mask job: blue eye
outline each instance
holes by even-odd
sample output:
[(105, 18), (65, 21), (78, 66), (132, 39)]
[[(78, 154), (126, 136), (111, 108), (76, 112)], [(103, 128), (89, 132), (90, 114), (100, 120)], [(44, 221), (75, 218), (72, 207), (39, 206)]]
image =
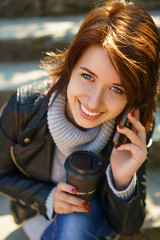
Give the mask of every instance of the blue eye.
[(93, 77), (91, 75), (87, 74), (82, 74), (83, 77), (87, 80), (93, 80)]
[(117, 94), (123, 94), (125, 92), (120, 89), (121, 88), (116, 87), (112, 87), (111, 90), (115, 92)]

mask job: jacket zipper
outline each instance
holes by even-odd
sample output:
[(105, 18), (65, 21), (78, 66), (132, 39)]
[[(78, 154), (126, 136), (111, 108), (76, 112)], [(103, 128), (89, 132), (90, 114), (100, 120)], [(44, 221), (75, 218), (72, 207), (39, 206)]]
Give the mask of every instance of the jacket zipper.
[(17, 168), (22, 172), (25, 176), (30, 177), (30, 176), (27, 172), (23, 170), (19, 164), (18, 164), (14, 155), (13, 148), (13, 147), (12, 145), (10, 149), (11, 157), (12, 159)]

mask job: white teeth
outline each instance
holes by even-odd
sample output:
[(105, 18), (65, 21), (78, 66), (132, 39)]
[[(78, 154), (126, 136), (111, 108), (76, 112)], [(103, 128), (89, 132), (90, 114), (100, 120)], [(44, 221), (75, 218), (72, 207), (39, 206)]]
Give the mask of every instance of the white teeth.
[(100, 114), (101, 113), (92, 113), (85, 109), (83, 105), (81, 103), (81, 107), (84, 113), (90, 116), (96, 116)]

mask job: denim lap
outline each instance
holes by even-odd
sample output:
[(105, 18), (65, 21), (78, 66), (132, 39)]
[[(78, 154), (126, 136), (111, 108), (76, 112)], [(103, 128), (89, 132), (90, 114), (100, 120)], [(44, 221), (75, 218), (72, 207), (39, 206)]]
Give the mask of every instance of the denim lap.
[(79, 240), (98, 240), (103, 239), (103, 237), (112, 235), (114, 232), (110, 226), (101, 206), (98, 201), (97, 197), (95, 197), (91, 205), (91, 209), (89, 212), (85, 213), (79, 213), (75, 212), (70, 214), (58, 214), (56, 215), (54, 220), (50, 225), (45, 231), (41, 239), (42, 240), (72, 240), (70, 239)]

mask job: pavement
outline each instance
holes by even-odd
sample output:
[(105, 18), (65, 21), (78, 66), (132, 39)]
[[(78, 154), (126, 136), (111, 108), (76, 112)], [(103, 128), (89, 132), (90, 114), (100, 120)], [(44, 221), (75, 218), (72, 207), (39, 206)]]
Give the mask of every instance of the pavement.
[[(77, 30), (83, 18), (82, 16), (69, 16), (71, 17), (55, 18), (47, 18), (13, 19), (0, 20), (0, 43), (9, 41), (12, 42), (17, 41), (17, 43), (24, 40), (26, 41), (36, 39), (49, 39), (43, 42), (42, 46), (47, 46), (47, 41), (49, 45), (51, 41), (54, 42), (54, 48), (56, 48), (61, 41), (62, 45), (69, 44)], [(46, 78), (46, 74), (43, 69), (39, 67), (40, 62), (38, 60), (30, 61), (20, 61), (14, 62), (13, 59), (9, 62), (3, 61), (0, 62), (0, 91), (5, 91), (12, 90), (27, 83), (40, 80)], [(147, 205), (147, 212), (148, 210), (147, 218), (142, 228), (155, 227), (160, 227), (160, 164), (158, 167), (152, 168), (148, 168), (147, 173), (147, 197), (146, 201)], [(9, 199), (6, 197), (0, 194), (0, 240), (28, 240), (21, 226), (15, 224), (9, 210)], [(157, 122), (155, 131), (154, 136), (154, 142), (160, 142), (160, 108), (156, 115)], [(160, 11), (153, 11), (155, 12), (150, 12), (156, 24), (160, 29)]]

